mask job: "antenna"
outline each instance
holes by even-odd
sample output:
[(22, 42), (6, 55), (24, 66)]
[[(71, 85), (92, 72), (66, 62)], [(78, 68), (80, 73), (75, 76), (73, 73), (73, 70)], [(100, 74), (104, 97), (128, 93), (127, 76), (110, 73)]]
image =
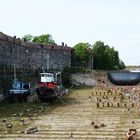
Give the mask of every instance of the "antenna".
[(5, 72), (5, 65), (4, 67), (4, 79), (6, 75)]
[(50, 63), (49, 61), (50, 57), (48, 53), (47, 55), (47, 71), (49, 71), (49, 64), (50, 66), (49, 62)]
[(16, 81), (16, 71), (15, 60), (14, 63), (14, 78)]

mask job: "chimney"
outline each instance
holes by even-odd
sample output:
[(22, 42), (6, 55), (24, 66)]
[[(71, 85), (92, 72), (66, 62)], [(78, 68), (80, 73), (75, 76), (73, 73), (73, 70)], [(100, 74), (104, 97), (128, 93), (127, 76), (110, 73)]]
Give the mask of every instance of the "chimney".
[(26, 42), (26, 38), (22, 39), (25, 41), (23, 42)]
[(67, 44), (65, 44), (65, 47), (67, 47)]
[(20, 38), (17, 38), (19, 45), (21, 43)]
[(16, 36), (14, 36), (14, 39), (16, 39)]
[(64, 46), (64, 42), (62, 42), (62, 46)]

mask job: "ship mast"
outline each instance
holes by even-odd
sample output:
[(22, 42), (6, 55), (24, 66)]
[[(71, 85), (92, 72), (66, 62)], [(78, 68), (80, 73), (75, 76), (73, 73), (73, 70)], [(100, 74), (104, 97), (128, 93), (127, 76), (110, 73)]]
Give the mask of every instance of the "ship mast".
[(16, 71), (15, 60), (14, 63), (14, 80), (16, 80)]
[(4, 79), (6, 76), (5, 69), (5, 65), (4, 68)]
[(47, 55), (47, 71), (49, 71), (49, 67), (50, 63), (49, 61), (50, 57), (48, 53)]

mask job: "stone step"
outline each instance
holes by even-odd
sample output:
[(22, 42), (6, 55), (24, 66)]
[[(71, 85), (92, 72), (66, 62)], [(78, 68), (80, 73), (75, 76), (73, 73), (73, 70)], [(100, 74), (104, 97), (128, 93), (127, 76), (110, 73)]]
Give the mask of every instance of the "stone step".
[[(117, 137), (114, 135), (106, 135), (102, 134), (96, 135), (92, 134), (94, 135), (89, 134), (85, 135), (77, 134), (79, 135), (74, 134), (72, 137), (70, 133), (68, 134), (58, 134), (60, 135), (56, 134), (57, 135), (53, 134), (49, 135), (50, 134), (41, 134), (35, 133), (37, 134), (26, 134), (28, 135), (24, 134), (22, 134), (18, 135), (20, 134), (16, 134), (4, 135), (5, 136), (0, 135), (0, 139), (3, 138), (7, 139), (8, 138), (26, 138), (24, 139), (29, 138), (33, 139), (35, 138), (46, 139), (44, 138), (49, 139), (61, 139), (59, 138), (64, 139), (69, 139), (67, 138), (77, 139), (86, 139), (84, 140), (89, 139), (97, 139), (95, 138), (102, 139), (114, 139)], [(125, 138), (124, 134), (122, 137), (121, 135), (121, 138)]]
[[(11, 134), (0, 134), (0, 139), (3, 138), (7, 138), (5, 139), (10, 138), (40, 138), (45, 139), (43, 138), (51, 139), (55, 139), (62, 138), (62, 139), (66, 138), (70, 138), (72, 132), (73, 134), (72, 138), (75, 139), (90, 139), (95, 138), (108, 139), (112, 138), (111, 139), (118, 137), (123, 139), (124, 138), (125, 138), (126, 131), (116, 131), (118, 132), (112, 131), (105, 131), (101, 130), (103, 131), (97, 131), (99, 130), (90, 132), (88, 131), (73, 131), (57, 130), (38, 130), (40, 131), (33, 134), (21, 134), (17, 133)], [(139, 136), (138, 138), (140, 138)]]

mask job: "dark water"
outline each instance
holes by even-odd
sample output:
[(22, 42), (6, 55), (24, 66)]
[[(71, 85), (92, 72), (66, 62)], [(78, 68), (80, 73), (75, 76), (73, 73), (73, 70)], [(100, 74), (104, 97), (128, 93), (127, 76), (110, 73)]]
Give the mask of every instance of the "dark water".
[(140, 81), (140, 72), (108, 72), (108, 78), (113, 84), (120, 85), (134, 85), (139, 83)]

